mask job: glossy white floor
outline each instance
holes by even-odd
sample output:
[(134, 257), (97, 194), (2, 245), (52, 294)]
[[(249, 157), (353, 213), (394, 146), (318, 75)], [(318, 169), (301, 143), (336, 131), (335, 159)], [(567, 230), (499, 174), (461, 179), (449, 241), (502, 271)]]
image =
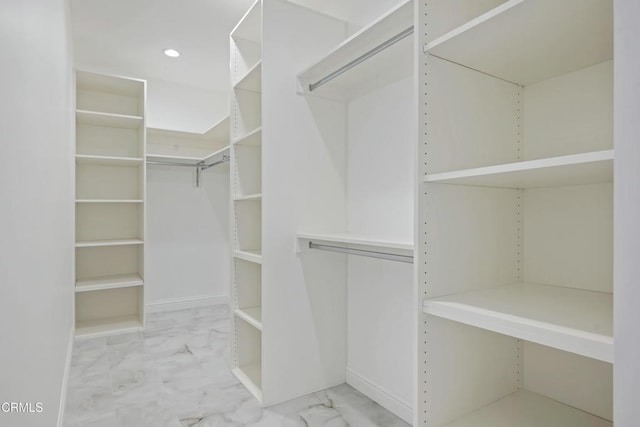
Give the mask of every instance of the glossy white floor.
[(259, 405), (231, 374), (225, 360), (228, 344), (229, 316), (227, 306), (219, 306), (152, 314), (147, 316), (147, 329), (143, 332), (112, 337), (75, 341), (64, 422), (67, 427), (162, 427), (166, 426), (231, 427), (241, 426), (262, 427), (409, 427), (406, 423), (347, 385), (343, 385), (262, 410)]

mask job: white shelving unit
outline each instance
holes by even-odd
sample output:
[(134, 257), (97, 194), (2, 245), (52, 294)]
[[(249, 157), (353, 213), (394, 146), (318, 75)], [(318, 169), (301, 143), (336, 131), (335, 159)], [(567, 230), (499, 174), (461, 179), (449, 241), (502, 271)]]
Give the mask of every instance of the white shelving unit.
[(152, 161), (172, 161), (190, 163), (217, 161), (224, 155), (229, 155), (229, 117), (225, 117), (205, 132), (201, 134), (153, 128), (147, 128), (147, 152), (146, 159)]
[(144, 247), (145, 225), (145, 123), (144, 119), (146, 83), (139, 80), (77, 71), (76, 156), (76, 336), (91, 337), (140, 330), (144, 323)]
[(613, 417), (613, 180), (614, 168), (613, 131), (613, 34), (611, 1), (488, 0), (483, 2), (470, 1), (436, 8), (421, 2), (418, 15), (419, 44), (425, 50), (419, 61), (419, 163), (422, 180), (418, 203), (417, 234), (419, 319), (418, 338), (418, 402), (415, 425), (430, 427), (503, 426), (611, 426)]
[(232, 232), (233, 237), (231, 299), (233, 315), (231, 340), (233, 373), (244, 386), (262, 403), (262, 288), (262, 134), (261, 130), (262, 116), (262, 0), (257, 0), (232, 31), (230, 36), (232, 89), (231, 110), (231, 180)]

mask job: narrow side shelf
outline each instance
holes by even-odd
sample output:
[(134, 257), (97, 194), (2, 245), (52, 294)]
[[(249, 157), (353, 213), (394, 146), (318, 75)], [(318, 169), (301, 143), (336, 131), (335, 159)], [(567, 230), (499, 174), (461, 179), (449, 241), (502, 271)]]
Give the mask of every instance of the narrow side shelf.
[(140, 165), (144, 162), (144, 158), (130, 157), (102, 156), (91, 155), (76, 155), (76, 163), (81, 164), (91, 164), (107, 166), (126, 166), (135, 167)]
[(132, 245), (141, 245), (144, 243), (143, 240), (137, 239), (115, 239), (113, 240), (100, 240), (84, 241), (80, 241), (75, 244), (76, 248), (89, 247), (119, 246)]
[(140, 199), (76, 199), (76, 203), (81, 204), (140, 204), (145, 202)]
[(125, 316), (97, 320), (76, 321), (76, 337), (86, 338), (133, 332), (141, 330), (143, 326), (142, 323), (136, 315), (131, 315)]
[(596, 0), (568, 0), (560, 2), (552, 0), (511, 0), (424, 45), (424, 52), (511, 82), (526, 85), (613, 59), (613, 2)]
[(261, 363), (254, 363), (231, 369), (232, 373), (259, 402), (262, 403), (262, 398), (261, 383), (260, 379), (262, 375), (261, 371), (262, 371)]
[(144, 285), (144, 281), (140, 275), (136, 274), (124, 274), (122, 275), (116, 275), (99, 277), (87, 279), (79, 280), (76, 283), (76, 292), (83, 292), (128, 287)]
[(250, 146), (260, 146), (262, 137), (262, 127), (258, 127), (245, 135), (238, 138), (234, 141), (234, 144)]
[(261, 80), (262, 72), (261, 68), (262, 66), (262, 61), (258, 61), (249, 71), (234, 84), (234, 89), (239, 89), (252, 91), (257, 92), (261, 92), (262, 90)]
[(613, 424), (609, 421), (595, 416), (529, 391), (520, 391), (509, 395), (495, 402), (442, 427), (491, 427), (502, 426), (535, 427), (612, 427)]
[(254, 327), (262, 332), (262, 313), (261, 307), (249, 307), (235, 310), (235, 315), (241, 318)]
[(499, 333), (611, 363), (613, 362), (613, 307), (612, 294), (561, 287), (528, 283), (518, 283), (510, 285), (425, 300), (422, 305), (424, 313), (436, 316)]
[(314, 94), (340, 100), (349, 100), (362, 94), (375, 87), (381, 86), (411, 74), (413, 61), (412, 37), (413, 29), (413, 0), (407, 0), (349, 38), (298, 74), (299, 92), (303, 94)]
[(234, 198), (234, 201), (246, 201), (257, 200), (261, 200), (262, 196), (261, 192), (257, 194), (253, 194), (244, 196), (242, 196)]
[(602, 151), (592, 152), (542, 159), (518, 162), (492, 166), (431, 174), (427, 174), (423, 180), (427, 183), (441, 183), (491, 187), (518, 188), (525, 189), (530, 188), (613, 182), (613, 168), (614, 150), (604, 150)]
[(143, 125), (143, 117), (139, 116), (126, 115), (84, 110), (76, 110), (76, 119), (77, 123), (99, 126), (135, 129)]
[(257, 250), (251, 251), (244, 250), (246, 251), (234, 251), (234, 257), (240, 259), (247, 261), (253, 262), (259, 264), (263, 263), (262, 262), (262, 255), (261, 251)]

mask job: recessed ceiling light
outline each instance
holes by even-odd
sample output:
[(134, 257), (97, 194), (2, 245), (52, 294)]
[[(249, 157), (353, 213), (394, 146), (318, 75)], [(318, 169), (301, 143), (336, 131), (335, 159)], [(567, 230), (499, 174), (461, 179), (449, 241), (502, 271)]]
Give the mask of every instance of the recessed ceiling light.
[(180, 52), (174, 49), (168, 48), (163, 51), (165, 55), (172, 58), (176, 58), (180, 56)]

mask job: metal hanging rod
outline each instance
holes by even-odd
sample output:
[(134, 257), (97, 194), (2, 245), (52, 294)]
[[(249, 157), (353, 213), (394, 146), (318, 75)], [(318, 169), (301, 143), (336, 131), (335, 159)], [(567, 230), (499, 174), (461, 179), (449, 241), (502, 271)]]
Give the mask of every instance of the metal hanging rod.
[(196, 169), (195, 187), (200, 187), (201, 183), (201, 172), (210, 168), (230, 161), (230, 156), (223, 155), (221, 160), (208, 164), (204, 163), (204, 161), (199, 162), (195, 164), (190, 164), (177, 162), (167, 161), (146, 161), (147, 164), (156, 165), (176, 166), (183, 167), (190, 167)]
[(309, 84), (309, 91), (311, 92), (342, 74), (391, 46), (414, 33), (414, 27), (412, 26), (403, 31), (377, 46), (370, 50), (319, 80), (314, 83)]
[(343, 253), (353, 255), (375, 258), (408, 263), (413, 263), (413, 256), (409, 255), (401, 255), (377, 251), (373, 251), (328, 245), (317, 244), (310, 241), (309, 244), (309, 248), (333, 252)]

